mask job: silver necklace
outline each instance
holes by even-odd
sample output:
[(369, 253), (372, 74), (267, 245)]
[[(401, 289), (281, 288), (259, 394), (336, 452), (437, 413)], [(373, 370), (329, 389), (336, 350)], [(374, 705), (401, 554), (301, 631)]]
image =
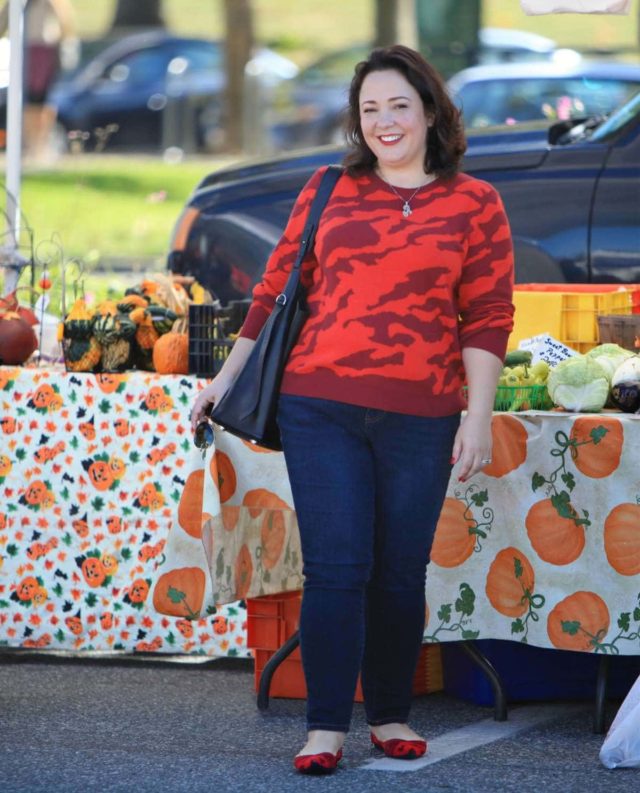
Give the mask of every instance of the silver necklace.
[(412, 214), (412, 210), (410, 206), (410, 202), (423, 187), (432, 182), (436, 177), (432, 175), (430, 179), (422, 185), (417, 187), (409, 198), (405, 199), (392, 184), (388, 182), (382, 177), (381, 178), (403, 203), (402, 212), (404, 218), (408, 218)]

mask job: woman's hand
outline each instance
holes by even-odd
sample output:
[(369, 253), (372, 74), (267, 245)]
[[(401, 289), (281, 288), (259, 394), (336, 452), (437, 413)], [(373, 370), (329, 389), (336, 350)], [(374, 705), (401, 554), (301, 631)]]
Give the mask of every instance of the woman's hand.
[(463, 482), (478, 472), (491, 461), (492, 442), (491, 423), (491, 414), (484, 415), (468, 414), (463, 419), (455, 437), (452, 455), (452, 463), (460, 463), (458, 474), (459, 481)]
[(213, 379), (213, 381), (200, 391), (194, 403), (191, 414), (191, 429), (193, 433), (198, 424), (204, 419), (206, 414), (211, 406), (220, 401), (232, 383), (219, 375)]

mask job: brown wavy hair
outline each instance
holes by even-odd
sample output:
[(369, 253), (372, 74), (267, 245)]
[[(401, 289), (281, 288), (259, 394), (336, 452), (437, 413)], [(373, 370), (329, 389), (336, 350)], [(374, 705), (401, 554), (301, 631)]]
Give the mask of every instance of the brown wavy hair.
[(389, 47), (373, 49), (366, 60), (357, 63), (349, 91), (349, 103), (346, 121), (346, 133), (350, 149), (342, 162), (349, 174), (355, 176), (372, 171), (378, 160), (365, 142), (360, 123), (360, 93), (364, 79), (372, 72), (394, 70), (403, 75), (420, 96), (426, 113), (433, 114), (434, 122), (427, 134), (427, 148), (425, 158), (425, 170), (446, 178), (452, 177), (458, 172), (461, 159), (466, 149), (466, 141), (460, 112), (449, 96), (444, 80), (419, 52), (402, 45), (394, 45)]

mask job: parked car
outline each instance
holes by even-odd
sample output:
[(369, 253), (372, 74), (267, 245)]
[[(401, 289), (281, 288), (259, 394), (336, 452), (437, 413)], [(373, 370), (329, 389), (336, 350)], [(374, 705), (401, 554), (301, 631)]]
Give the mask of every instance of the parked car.
[[(581, 283), (640, 283), (640, 93), (608, 117), (558, 122), (550, 127), (542, 122), (474, 131), (468, 137), (469, 147), (462, 166), (466, 172), (493, 184), (502, 196), (511, 226), (515, 250), (516, 282)], [(249, 297), (253, 286), (261, 278), (268, 256), (281, 235), (296, 196), (318, 166), (341, 161), (344, 150), (339, 147), (324, 147), (292, 155), (220, 170), (205, 176), (196, 188), (177, 221), (170, 245), (167, 267), (175, 273), (194, 275), (224, 303)]]
[[(275, 116), (271, 131), (274, 148), (283, 151), (293, 148), (343, 142), (342, 122), (347, 100), (348, 87), (356, 64), (366, 57), (371, 48), (371, 44), (363, 43), (328, 54), (301, 70), (293, 80), (283, 84), (276, 95)], [(474, 64), (512, 63), (516, 61), (537, 62), (558, 58), (562, 60), (580, 60), (580, 55), (574, 50), (558, 49), (555, 40), (524, 31), (496, 28), (482, 28), (479, 32), (479, 45), (477, 53), (470, 55)]]
[[(151, 31), (125, 37), (98, 53), (76, 74), (54, 87), (51, 99), (58, 109), (58, 119), (63, 137), (76, 130), (89, 134), (88, 149), (95, 145), (109, 128), (105, 148), (154, 149), (171, 145), (183, 145), (197, 149), (212, 149), (219, 142), (225, 80), (223, 42), (179, 37), (160, 31)], [(292, 78), (298, 71), (296, 64), (268, 49), (262, 49), (254, 55), (264, 90), (272, 90), (280, 81)]]
[(640, 89), (640, 64), (562, 60), (557, 62), (500, 64), (471, 67), (456, 74), (447, 82), (450, 93), (462, 111), (466, 128), (504, 124), (512, 124), (538, 119), (562, 120), (576, 116), (580, 117), (609, 113)]

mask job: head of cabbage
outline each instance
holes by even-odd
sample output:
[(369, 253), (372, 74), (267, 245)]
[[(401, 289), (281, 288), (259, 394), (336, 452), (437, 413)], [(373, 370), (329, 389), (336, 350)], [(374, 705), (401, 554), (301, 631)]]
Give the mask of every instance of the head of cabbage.
[(604, 368), (610, 382), (614, 373), (621, 363), (633, 355), (633, 353), (614, 343), (603, 343), (593, 348), (586, 353), (587, 357), (594, 358)]
[(555, 405), (577, 412), (598, 412), (605, 406), (609, 392), (609, 379), (605, 370), (595, 358), (584, 355), (579, 355), (564, 360), (551, 369), (547, 383), (549, 394)]

